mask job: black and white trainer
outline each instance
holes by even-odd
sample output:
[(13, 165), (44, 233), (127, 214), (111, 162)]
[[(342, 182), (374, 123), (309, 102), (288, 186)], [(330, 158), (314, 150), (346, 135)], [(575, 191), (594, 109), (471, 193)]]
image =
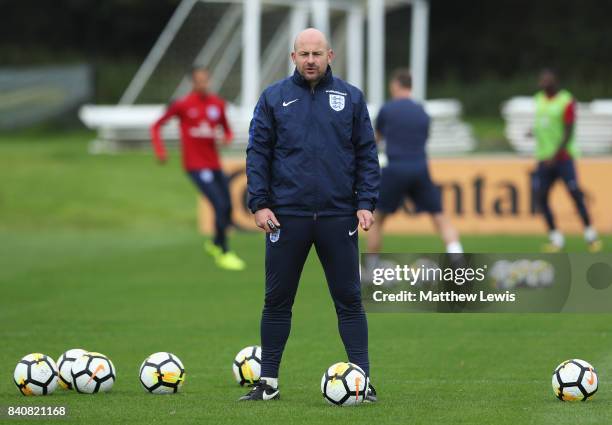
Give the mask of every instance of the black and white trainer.
[(368, 387), (368, 389), (364, 402), (368, 403), (373, 403), (378, 401), (377, 396), (377, 394), (375, 389), (370, 383)]
[(261, 380), (245, 395), (240, 398), (239, 401), (262, 401), (277, 400), (281, 397), (278, 388), (274, 388), (267, 384), (265, 380)]

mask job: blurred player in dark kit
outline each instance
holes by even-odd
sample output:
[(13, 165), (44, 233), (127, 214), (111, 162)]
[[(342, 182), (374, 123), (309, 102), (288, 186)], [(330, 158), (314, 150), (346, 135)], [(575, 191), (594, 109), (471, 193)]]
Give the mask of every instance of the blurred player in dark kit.
[(429, 134), (430, 118), (422, 106), (411, 98), (412, 90), (412, 78), (408, 69), (399, 69), (394, 72), (389, 88), (392, 99), (383, 105), (376, 119), (376, 137), (378, 142), (385, 141), (388, 164), (382, 171), (380, 197), (375, 216), (375, 223), (368, 235), (368, 253), (379, 253), (382, 245), (382, 229), (387, 216), (397, 211), (407, 195), (414, 203), (417, 210), (429, 213), (437, 230), (445, 243), (446, 253), (463, 253), (463, 248), (460, 242), (458, 233), (442, 210), (441, 193), (431, 180), (426, 152), (426, 145)]

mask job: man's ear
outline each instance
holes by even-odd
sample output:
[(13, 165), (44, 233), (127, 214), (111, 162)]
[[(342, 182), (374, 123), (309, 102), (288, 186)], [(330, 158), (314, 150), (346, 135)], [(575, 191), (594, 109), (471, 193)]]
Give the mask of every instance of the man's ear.
[(335, 51), (334, 53), (333, 49), (329, 49), (328, 54), (328, 63), (331, 64), (335, 57)]
[(291, 57), (291, 59), (294, 65), (296, 65), (296, 55), (295, 51), (292, 51), (290, 55)]

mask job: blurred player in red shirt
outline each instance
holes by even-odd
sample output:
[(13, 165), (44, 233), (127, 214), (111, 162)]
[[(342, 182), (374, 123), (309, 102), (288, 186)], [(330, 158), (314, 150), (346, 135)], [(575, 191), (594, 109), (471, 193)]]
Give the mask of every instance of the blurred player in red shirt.
[(231, 222), (231, 202), (227, 179), (222, 170), (215, 142), (217, 128), (221, 126), (224, 132), (223, 145), (231, 144), (233, 135), (225, 114), (225, 104), (224, 100), (208, 91), (210, 72), (204, 67), (195, 67), (192, 71), (192, 79), (193, 87), (190, 93), (172, 103), (163, 116), (156, 121), (151, 128), (152, 146), (161, 165), (167, 162), (167, 153), (161, 135), (161, 127), (170, 119), (174, 117), (179, 119), (183, 168), (201, 192), (211, 203), (215, 212), (215, 235), (213, 241), (205, 242), (205, 251), (215, 258), (218, 266), (230, 270), (243, 270), (246, 264), (233, 252), (228, 249), (227, 229)]

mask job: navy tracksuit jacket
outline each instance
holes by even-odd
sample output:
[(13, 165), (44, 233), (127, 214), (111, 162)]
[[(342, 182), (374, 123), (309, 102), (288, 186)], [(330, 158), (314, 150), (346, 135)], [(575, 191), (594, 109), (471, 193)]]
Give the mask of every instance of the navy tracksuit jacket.
[(281, 223), (280, 234), (266, 237), (266, 293), (261, 325), (262, 359), (262, 377), (277, 377), (282, 353), (290, 331), (291, 309), (304, 263), (313, 243), (323, 266), (336, 309), (340, 333), (350, 361), (357, 364), (369, 374), (367, 324), (361, 301), (359, 274), (359, 258), (356, 210), (361, 209), (374, 210), (377, 201), (380, 173), (374, 136), (363, 94), (359, 89), (333, 76), (330, 67), (313, 90), (296, 70), (293, 75), (270, 86), (263, 92), (255, 108), (249, 131), (247, 154), (248, 204), (252, 212), (269, 207)]
[(297, 71), (290, 77), (272, 85), (263, 92), (255, 109), (249, 132), (249, 142), (247, 150), (247, 168), (249, 199), (249, 207), (253, 212), (264, 207), (272, 207), (275, 213), (303, 216), (316, 214), (320, 216), (351, 215), (358, 209), (374, 210), (377, 199), (380, 170), (372, 127), (363, 94), (357, 88), (333, 76), (329, 68), (326, 74), (313, 91)]

